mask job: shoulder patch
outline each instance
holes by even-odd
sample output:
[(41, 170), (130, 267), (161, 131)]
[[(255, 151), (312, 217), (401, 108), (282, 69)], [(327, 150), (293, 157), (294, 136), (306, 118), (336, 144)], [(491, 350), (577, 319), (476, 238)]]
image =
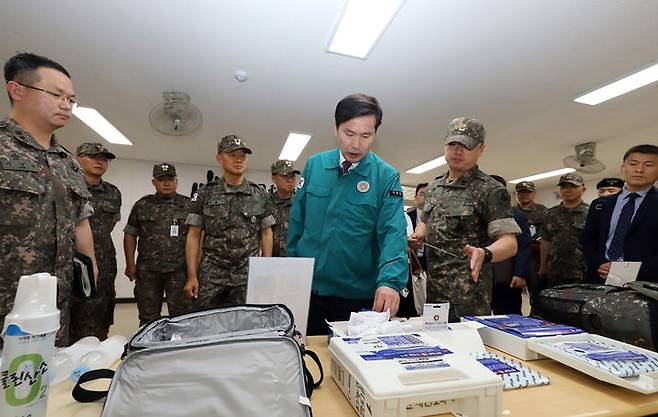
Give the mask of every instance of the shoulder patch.
[(394, 190), (389, 190), (389, 195), (399, 197), (403, 197), (403, 193), (402, 191)]
[(198, 198), (199, 193), (197, 192), (195, 192), (191, 199), (192, 202), (196, 202)]
[(506, 189), (503, 188), (502, 190), (498, 192), (499, 194), (499, 201), (502, 203), (506, 204), (510, 204), (511, 198), (510, 194), (509, 193)]

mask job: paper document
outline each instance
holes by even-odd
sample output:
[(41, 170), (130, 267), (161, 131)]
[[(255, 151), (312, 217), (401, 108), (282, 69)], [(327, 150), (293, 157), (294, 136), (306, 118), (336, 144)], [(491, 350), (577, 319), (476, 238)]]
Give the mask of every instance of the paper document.
[(635, 281), (642, 263), (640, 262), (612, 262), (606, 279), (605, 284), (615, 286), (621, 287), (628, 282)]
[(307, 323), (314, 264), (314, 258), (253, 257), (250, 256), (246, 303), (251, 304), (284, 304), (292, 311), (297, 329), (305, 336)]

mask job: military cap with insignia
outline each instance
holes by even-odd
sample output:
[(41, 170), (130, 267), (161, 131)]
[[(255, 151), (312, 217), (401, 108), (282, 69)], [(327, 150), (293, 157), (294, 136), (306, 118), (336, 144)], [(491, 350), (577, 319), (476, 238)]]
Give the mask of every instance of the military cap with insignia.
[(534, 192), (535, 190), (535, 185), (533, 182), (529, 181), (523, 181), (516, 184), (515, 189), (517, 192), (520, 191)]
[(177, 177), (175, 166), (166, 162), (154, 165), (153, 170), (153, 178), (159, 178), (164, 176)]
[(612, 177), (607, 177), (609, 178), (604, 178), (596, 184), (596, 188), (598, 189), (606, 187), (612, 187), (623, 188), (623, 187), (625, 183), (623, 179)]
[(584, 184), (584, 180), (582, 176), (576, 173), (572, 172), (561, 176), (557, 185), (560, 186), (566, 183), (568, 183), (577, 186), (583, 186)]
[(83, 143), (77, 147), (76, 152), (76, 156), (86, 156), (103, 155), (109, 160), (115, 159), (116, 156), (100, 143)]
[(296, 174), (298, 175), (302, 173), (295, 169), (292, 161), (288, 160), (277, 160), (272, 164), (271, 169), (271, 175), (283, 175)]
[(247, 154), (252, 154), (252, 152), (242, 137), (235, 135), (228, 135), (221, 138), (218, 144), (218, 153), (229, 153), (240, 149), (244, 150)]
[(467, 149), (472, 150), (479, 144), (484, 143), (486, 134), (484, 127), (481, 121), (477, 119), (464, 117), (460, 117), (452, 120), (449, 125), (445, 140), (445, 144), (448, 144), (457, 142), (463, 144)]

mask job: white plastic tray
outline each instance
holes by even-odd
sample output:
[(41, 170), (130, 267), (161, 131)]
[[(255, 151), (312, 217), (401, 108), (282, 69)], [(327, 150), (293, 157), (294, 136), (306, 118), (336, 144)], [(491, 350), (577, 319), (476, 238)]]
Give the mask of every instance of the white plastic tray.
[(584, 361), (553, 346), (554, 343), (565, 342), (603, 342), (614, 346), (623, 350), (642, 354), (650, 358), (654, 358), (658, 359), (658, 354), (654, 352), (598, 335), (586, 334), (578, 334), (576, 335), (562, 336), (528, 339), (528, 347), (537, 352), (584, 373), (602, 381), (645, 394), (650, 394), (658, 392), (658, 372), (651, 372), (638, 375), (640, 376), (624, 377), (616, 376), (597, 367), (591, 365)]

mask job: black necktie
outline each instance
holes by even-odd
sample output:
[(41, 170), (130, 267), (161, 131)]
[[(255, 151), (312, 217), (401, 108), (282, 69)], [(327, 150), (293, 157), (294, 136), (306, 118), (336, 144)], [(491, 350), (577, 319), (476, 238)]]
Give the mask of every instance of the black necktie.
[(623, 207), (617, 223), (613, 237), (608, 250), (608, 256), (610, 261), (615, 261), (623, 259), (623, 250), (625, 237), (630, 226), (635, 209), (635, 204), (634, 200), (640, 195), (636, 193), (631, 193), (626, 196), (628, 200)]
[(341, 163), (342, 169), (342, 174), (344, 175), (348, 173), (349, 169), (352, 165), (353, 164), (349, 161), (345, 160)]

